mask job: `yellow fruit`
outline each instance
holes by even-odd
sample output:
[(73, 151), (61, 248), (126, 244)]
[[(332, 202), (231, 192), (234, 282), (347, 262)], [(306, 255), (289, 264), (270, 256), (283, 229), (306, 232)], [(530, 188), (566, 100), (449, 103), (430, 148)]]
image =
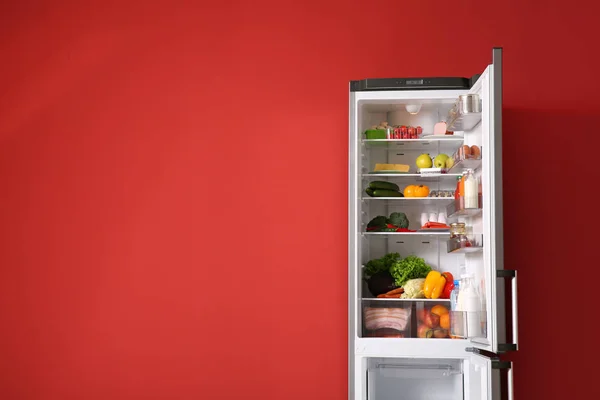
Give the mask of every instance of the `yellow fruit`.
[(433, 163), (430, 155), (426, 153), (422, 153), (424, 154), (419, 155), (416, 160), (416, 164), (417, 168), (431, 168), (433, 165)]
[(424, 185), (418, 185), (420, 186), (416, 186), (415, 185), (413, 197), (426, 197), (428, 196), (430, 191), (428, 186)]
[(408, 185), (410, 186), (406, 186), (403, 192), (404, 197), (415, 197), (415, 190), (416, 186), (414, 185)]
[(448, 313), (444, 313), (446, 314), (441, 315), (440, 320), (440, 327), (444, 329), (450, 329), (450, 314)]
[(436, 314), (440, 316), (440, 317), (444, 315), (449, 313), (449, 311), (445, 306), (441, 305), (436, 305), (431, 308), (431, 312)]

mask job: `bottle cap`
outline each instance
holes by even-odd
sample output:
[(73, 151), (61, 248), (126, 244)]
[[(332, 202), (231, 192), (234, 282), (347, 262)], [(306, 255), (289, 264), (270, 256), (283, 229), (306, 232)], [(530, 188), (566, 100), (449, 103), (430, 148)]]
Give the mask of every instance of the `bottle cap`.
[(455, 278), (454, 283), (455, 287), (458, 286), (459, 286), (460, 280), (456, 279)]

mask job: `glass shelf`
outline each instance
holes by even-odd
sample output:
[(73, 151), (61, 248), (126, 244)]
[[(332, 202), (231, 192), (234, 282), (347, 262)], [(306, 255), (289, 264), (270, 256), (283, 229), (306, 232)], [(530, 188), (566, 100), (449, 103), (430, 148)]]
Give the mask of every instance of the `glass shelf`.
[(480, 168), (482, 162), (481, 158), (477, 159), (467, 158), (468, 159), (463, 159), (456, 162), (447, 172), (459, 175), (468, 169), (472, 169), (474, 171)]
[(451, 135), (451, 137), (442, 136), (440, 137), (432, 137), (424, 139), (362, 139), (361, 141), (365, 146), (367, 148), (381, 148), (395, 151), (402, 150), (421, 150), (426, 151), (431, 149), (442, 152), (451, 153), (461, 145), (464, 143), (464, 137)]
[(367, 196), (362, 198), (363, 201), (369, 201), (386, 202), (387, 204), (396, 203), (397, 205), (408, 206), (433, 205), (431, 204), (439, 205), (443, 206), (454, 202), (454, 197), (369, 197)]
[(450, 299), (438, 299), (416, 298), (405, 299), (397, 298), (361, 298), (362, 301), (367, 303), (372, 302), (450, 302)]
[(461, 216), (465, 216), (472, 217), (480, 215), (483, 212), (482, 208), (476, 208), (456, 209), (456, 202), (451, 202), (446, 206), (446, 210), (447, 218), (451, 218)]
[(361, 232), (361, 235), (368, 236), (379, 236), (383, 237), (390, 236), (446, 236), (449, 238), (450, 231), (449, 230), (445, 231), (441, 231), (425, 232), (421, 231), (411, 232)]
[(459, 247), (457, 243), (452, 239), (447, 242), (447, 247), (448, 253), (472, 253), (481, 252), (483, 249), (483, 235), (479, 234), (470, 234), (472, 235), (467, 235), (467, 237), (471, 243), (471, 247)]
[(455, 179), (463, 174), (459, 173), (445, 173), (432, 175), (412, 174), (407, 173), (405, 174), (380, 174), (369, 173), (365, 174), (362, 174), (362, 177), (366, 179), (375, 179), (377, 180), (381, 178), (402, 178), (417, 181), (438, 182), (444, 179), (448, 179), (457, 180)]

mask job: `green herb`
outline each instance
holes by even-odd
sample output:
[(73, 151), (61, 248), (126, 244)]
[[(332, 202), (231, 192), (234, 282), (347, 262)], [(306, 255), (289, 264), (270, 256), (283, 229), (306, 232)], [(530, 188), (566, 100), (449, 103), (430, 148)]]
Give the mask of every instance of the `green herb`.
[(377, 273), (383, 271), (389, 271), (390, 267), (401, 258), (399, 253), (388, 253), (384, 257), (377, 259), (370, 260), (365, 266), (364, 273), (367, 276), (372, 276)]
[(427, 274), (431, 271), (431, 267), (427, 265), (423, 259), (414, 255), (410, 255), (403, 259), (395, 261), (389, 270), (392, 276), (394, 277), (396, 285), (400, 287), (404, 285), (407, 281), (411, 279), (426, 278)]

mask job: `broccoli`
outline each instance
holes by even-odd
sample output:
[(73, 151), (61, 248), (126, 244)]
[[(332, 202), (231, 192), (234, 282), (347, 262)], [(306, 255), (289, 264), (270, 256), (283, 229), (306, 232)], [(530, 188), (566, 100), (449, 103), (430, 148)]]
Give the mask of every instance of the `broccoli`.
[(405, 213), (399, 212), (393, 212), (390, 216), (388, 220), (389, 223), (400, 228), (404, 228), (407, 229), (409, 225), (409, 221)]
[(367, 229), (372, 228), (380, 229), (388, 227), (387, 226), (387, 218), (384, 216), (377, 216), (370, 221), (367, 226)]
[(365, 266), (364, 272), (366, 276), (372, 276), (380, 272), (385, 271), (389, 271), (390, 267), (397, 261), (398, 261), (402, 258), (398, 252), (387, 254), (381, 258), (370, 260)]

